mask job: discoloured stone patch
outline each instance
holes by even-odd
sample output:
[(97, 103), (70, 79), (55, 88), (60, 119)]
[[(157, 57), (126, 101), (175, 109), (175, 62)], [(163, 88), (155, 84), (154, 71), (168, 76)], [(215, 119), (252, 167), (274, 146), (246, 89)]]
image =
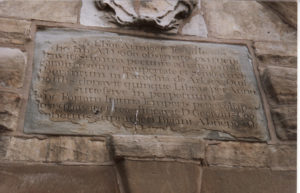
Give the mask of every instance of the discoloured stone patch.
[(1, 90), (0, 95), (0, 132), (1, 132), (9, 130), (16, 130), (17, 126), (18, 120), (21, 104), (21, 99), (19, 95), (13, 93), (3, 92)]
[(23, 86), (26, 64), (26, 58), (25, 54), (18, 49), (16, 49), (0, 47), (0, 87), (4, 87), (19, 88)]
[(282, 56), (264, 55), (260, 55), (259, 57), (258, 55), (259, 63), (259, 69), (261, 73), (262, 74), (263, 74), (263, 70), (268, 66), (277, 66), (293, 68), (297, 68), (297, 57), (293, 56)]
[(282, 140), (297, 140), (297, 108), (294, 106), (280, 106), (276, 108), (273, 108), (271, 111), (274, 123), (276, 130), (277, 136)]
[(278, 67), (272, 66), (268, 66), (265, 70), (263, 74), (263, 84), (266, 91), (270, 99), (272, 99), (275, 103), (280, 104), (295, 104), (297, 101), (297, 69), (293, 68)]
[(0, 18), (0, 43), (22, 44), (31, 39), (30, 32), (30, 27), (31, 23), (27, 21), (23, 20), (19, 20), (3, 18)]
[(297, 2), (260, 2), (260, 3), (269, 7), (274, 10), (274, 12), (278, 14), (283, 20), (295, 28), (297, 28)]

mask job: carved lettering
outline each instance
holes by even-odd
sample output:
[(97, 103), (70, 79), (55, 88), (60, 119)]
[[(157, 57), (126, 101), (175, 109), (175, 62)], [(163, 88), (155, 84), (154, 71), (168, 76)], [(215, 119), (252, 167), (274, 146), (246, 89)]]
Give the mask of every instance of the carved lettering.
[(54, 43), (49, 48), (45, 49), (39, 62), (35, 81), (33, 81), (34, 98), (38, 105), (38, 111), (48, 116), (51, 121), (64, 121), (76, 123), (85, 120), (92, 122), (108, 121), (121, 127), (130, 128), (140, 127), (144, 130), (154, 128), (165, 130), (171, 128), (174, 132), (210, 130), (233, 133), (238, 136), (243, 136), (242, 132), (246, 131), (255, 135), (262, 127), (258, 111), (262, 112), (260, 100), (251, 63), (246, 59), (248, 52), (240, 51), (242, 46), (229, 46), (198, 43), (189, 44), (181, 42), (164, 43), (152, 40), (141, 40), (137, 38), (115, 37), (90, 37), (86, 38), (75, 38)]

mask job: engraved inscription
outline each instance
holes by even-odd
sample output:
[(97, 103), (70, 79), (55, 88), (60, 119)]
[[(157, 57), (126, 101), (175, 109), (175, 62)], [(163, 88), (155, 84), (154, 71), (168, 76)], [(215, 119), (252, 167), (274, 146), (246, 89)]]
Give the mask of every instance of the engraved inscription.
[(246, 133), (251, 136), (260, 135), (263, 127), (258, 111), (261, 110), (261, 104), (253, 73), (252, 66), (248, 59), (242, 60), (238, 49), (234, 47), (216, 46), (200, 43), (189, 44), (185, 42), (176, 43), (167, 41), (163, 43), (153, 40), (145, 40), (141, 41), (137, 38), (109, 37), (101, 37), (74, 38), (54, 43), (47, 49), (43, 50), (37, 73), (36, 79), (33, 83), (34, 98), (37, 102), (39, 112), (48, 116), (51, 121), (60, 122), (65, 121), (76, 123), (82, 120), (86, 120), (90, 123), (105, 121), (127, 128), (141, 128), (141, 130), (170, 129), (176, 132), (184, 132), (206, 130), (220, 131), (239, 137), (244, 137)]

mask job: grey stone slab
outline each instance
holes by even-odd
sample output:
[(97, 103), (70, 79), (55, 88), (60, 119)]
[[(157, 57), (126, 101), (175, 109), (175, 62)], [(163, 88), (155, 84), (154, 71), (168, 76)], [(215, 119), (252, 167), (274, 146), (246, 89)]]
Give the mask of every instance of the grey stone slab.
[(145, 134), (182, 135), (198, 137), (254, 140), (266, 140), (268, 136), (265, 118), (250, 56), (246, 46), (167, 40), (158, 40), (91, 31), (78, 31), (62, 29), (49, 29), (44, 31), (37, 32), (36, 39), (33, 76), (25, 124), (25, 131), (31, 133), (100, 135), (105, 134)]

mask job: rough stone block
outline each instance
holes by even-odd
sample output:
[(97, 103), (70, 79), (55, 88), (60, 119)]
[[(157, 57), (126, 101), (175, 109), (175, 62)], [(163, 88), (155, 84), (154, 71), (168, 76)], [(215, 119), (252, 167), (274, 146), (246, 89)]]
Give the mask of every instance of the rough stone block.
[(267, 66), (277, 66), (293, 68), (297, 68), (297, 57), (293, 56), (281, 56), (265, 55), (261, 55), (259, 56), (258, 57), (259, 65), (259, 69), (261, 73), (262, 74), (264, 70)]
[(0, 94), (0, 131), (14, 130), (17, 128), (19, 113), (20, 111), (21, 99), (19, 95), (14, 93), (4, 92), (1, 91)]
[(126, 157), (149, 158), (168, 158), (193, 160), (197, 160), (199, 161), (204, 159), (205, 144), (202, 140), (195, 138), (190, 138), (170, 136), (154, 136), (132, 135), (115, 135), (113, 138), (113, 142), (115, 151), (115, 155), (119, 157)]
[(246, 39), (260, 41), (289, 41), (294, 42), (296, 38), (297, 31), (281, 20), (280, 17), (271, 10), (267, 8), (255, 1), (244, 1), (222, 0), (202, 0), (202, 8), (204, 11), (207, 19), (207, 23), (208, 31), (210, 35), (218, 38), (235, 39)]
[(32, 19), (50, 21), (61, 22), (65, 22), (76, 23), (79, 12), (80, 0), (66, 0), (62, 1), (56, 0), (41, 0), (29, 1), (9, 0), (0, 1), (0, 16), (9, 17), (14, 17), (28, 19)]
[(268, 146), (269, 152), (269, 164), (268, 162), (269, 167), (270, 167), (275, 170), (297, 170), (297, 146), (295, 145), (270, 145), (272, 146)]
[(119, 193), (116, 177), (112, 166), (67, 166), (47, 165), (43, 165), (1, 164), (0, 167), (0, 192), (7, 193), (78, 193)]
[(156, 193), (160, 192), (185, 193), (193, 193), (200, 192), (200, 175), (201, 169), (199, 166), (192, 164), (173, 162), (159, 162), (137, 161), (129, 161), (127, 160), (119, 163), (119, 168), (122, 178), (125, 189), (125, 192), (136, 193)]
[(282, 140), (297, 140), (297, 109), (296, 105), (294, 106), (282, 106), (275, 108), (271, 109), (272, 116), (276, 130), (277, 136)]
[(30, 22), (24, 20), (20, 20), (4, 18), (0, 18), (0, 43), (22, 44), (31, 39), (30, 32)]
[(19, 88), (23, 86), (23, 83), (26, 65), (26, 57), (24, 53), (18, 49), (16, 49), (0, 47), (0, 87), (4, 87)]
[(263, 42), (265, 41), (255, 42), (254, 45), (255, 51), (257, 55), (264, 55), (283, 56), (293, 56), (297, 57), (297, 42), (295, 38), (292, 42)]
[(264, 70), (263, 77), (263, 84), (267, 94), (268, 95), (270, 99), (274, 100), (276, 103), (281, 104), (293, 104), (297, 103), (297, 69), (295, 68), (289, 68), (281, 67), (269, 66)]
[(259, 2), (269, 7), (274, 10), (274, 12), (278, 14), (283, 20), (295, 28), (297, 28), (297, 3), (296, 1), (294, 2)]
[(76, 137), (54, 137), (42, 139), (34, 138), (11, 137), (5, 136), (1, 137), (2, 144), (1, 148), (4, 156), (0, 160), (7, 161), (20, 161), (43, 162), (68, 162), (72, 163), (76, 162), (85, 163), (101, 163), (109, 161), (109, 155), (108, 151), (106, 147), (106, 142), (102, 140), (92, 138)]
[(270, 145), (254, 143), (223, 142), (220, 143), (209, 144), (207, 148), (206, 155), (206, 160), (209, 165), (225, 166), (248, 167), (254, 167), (271, 168), (279, 170), (296, 170), (296, 145)]
[(203, 174), (202, 180), (201, 193), (265, 193), (296, 193), (296, 171), (272, 171), (268, 169), (246, 169), (228, 168), (210, 167), (204, 169)]
[(222, 142), (224, 143), (209, 144), (207, 148), (206, 157), (207, 161), (209, 165), (232, 166), (237, 166), (262, 167), (267, 166), (268, 162), (267, 153), (267, 148), (265, 144), (253, 143), (242, 143), (226, 142)]

